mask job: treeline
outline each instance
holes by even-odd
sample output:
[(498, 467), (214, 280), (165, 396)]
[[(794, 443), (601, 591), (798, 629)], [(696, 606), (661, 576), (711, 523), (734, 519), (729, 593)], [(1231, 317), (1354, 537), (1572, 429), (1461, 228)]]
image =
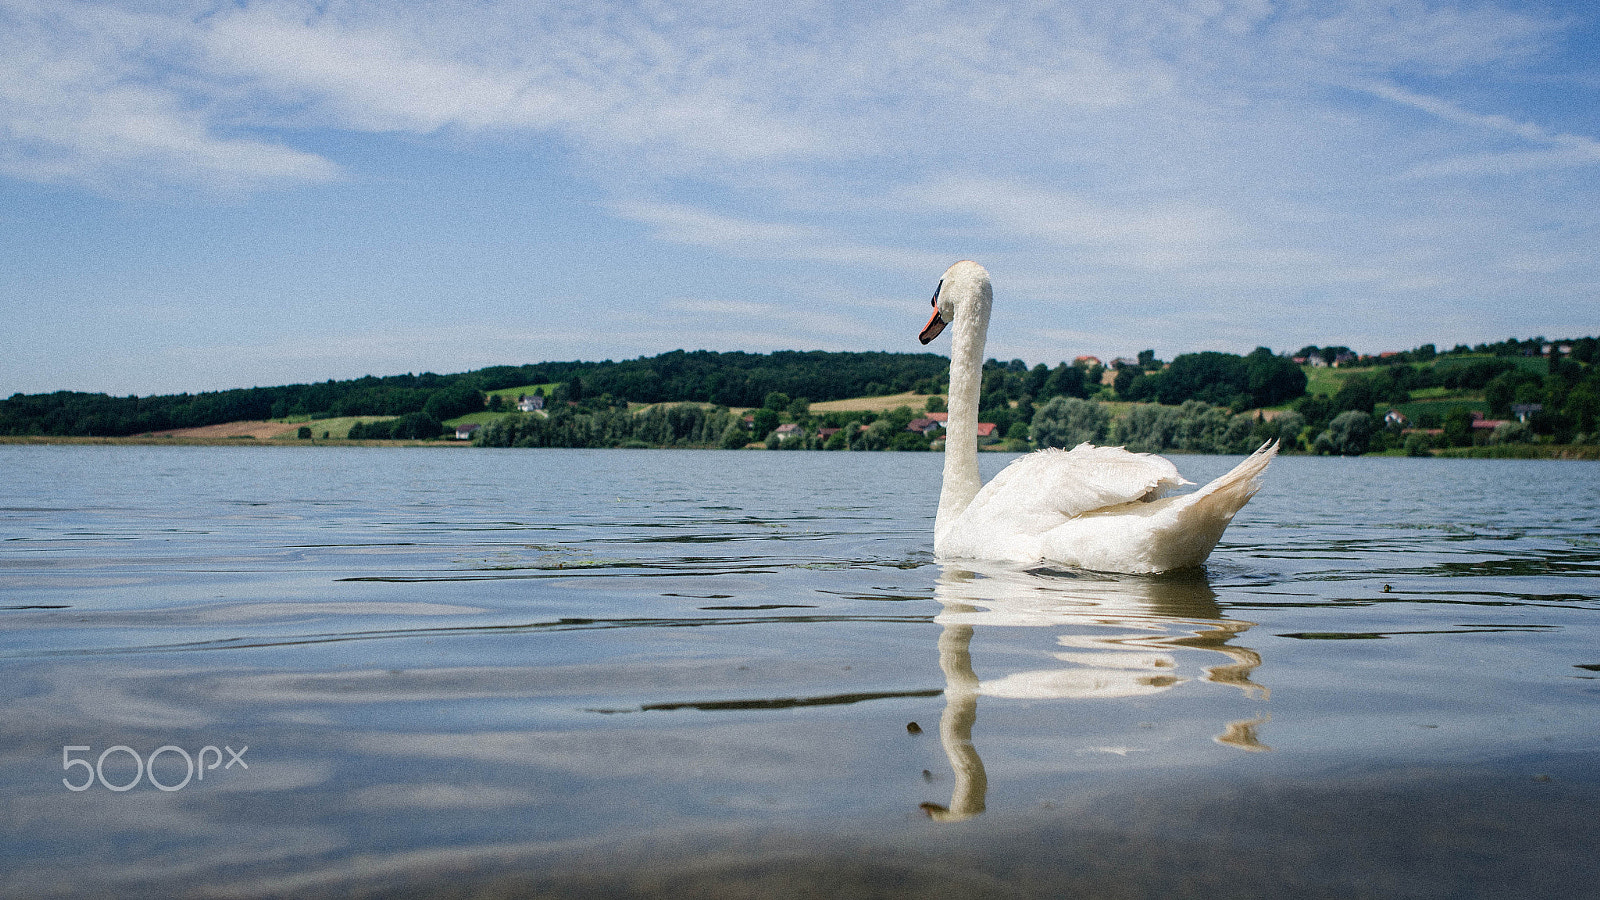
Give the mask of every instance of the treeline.
[[(1473, 353), (1494, 352), (1495, 356), (1440, 355), (1429, 364), (1413, 364), (1418, 355), (1394, 355), (1345, 380), (1335, 395), (1302, 398), (1293, 407), (1307, 422), (1302, 448), (1315, 452), (1353, 454), (1399, 448), (1418, 455), (1437, 449), (1513, 443), (1583, 444), (1600, 443), (1600, 365), (1600, 341), (1587, 337), (1568, 342), (1512, 341), (1478, 347)], [(1387, 418), (1387, 410), (1401, 406), (1433, 388), (1481, 395), (1486, 412), (1477, 414), (1465, 404), (1446, 401), (1418, 414), (1413, 422)]]
[(936, 392), (948, 369), (948, 359), (939, 355), (868, 352), (782, 351), (769, 354), (675, 350), (654, 357), (625, 361), (546, 363), (524, 368), (527, 378), (512, 384), (526, 384), (581, 381), (585, 396), (609, 396), (637, 403), (698, 402), (733, 407), (759, 407), (773, 391), (821, 402), (859, 396), (877, 396), (921, 389)]
[(1273, 354), (1269, 348), (1259, 347), (1245, 357), (1212, 351), (1178, 355), (1170, 365), (1164, 366), (1147, 350), (1134, 365), (1119, 366), (1113, 387), (1119, 399), (1175, 405), (1193, 401), (1239, 410), (1280, 405), (1306, 394), (1307, 378), (1300, 366), (1289, 358)]
[[(812, 414), (809, 400), (771, 391), (760, 406), (747, 414), (736, 414), (724, 406), (707, 407), (697, 404), (657, 405), (632, 414), (624, 408), (581, 404), (561, 405), (546, 414), (510, 414), (482, 427), (473, 438), (477, 446), (543, 448), (705, 448), (738, 449), (754, 444), (782, 450), (929, 450), (932, 442), (928, 434), (907, 429), (919, 414), (906, 405), (887, 411), (840, 411)], [(790, 432), (779, 430), (784, 424), (794, 426)]]
[(0, 435), (120, 436), (241, 421), (303, 417), (315, 419), (361, 416), (410, 417), (407, 429), (423, 421), (417, 413), (439, 422), (484, 408), (485, 393), (527, 385), (560, 383), (571, 399), (645, 403), (692, 401), (735, 406), (757, 406), (773, 391), (820, 401), (896, 393), (921, 388), (937, 390), (947, 372), (948, 360), (935, 354), (788, 352), (765, 354), (672, 351), (655, 357), (616, 362), (563, 362), (493, 367), (455, 375), (426, 373), (201, 393), (142, 397), (73, 392), (13, 396), (0, 402)]
[[(808, 402), (911, 391), (942, 396), (947, 391), (948, 359), (932, 354), (785, 352), (762, 354), (677, 351), (621, 362), (557, 362), (488, 368), (456, 375), (405, 375), (141, 398), (70, 392), (14, 396), (0, 402), (0, 435), (121, 436), (253, 419), (384, 417), (351, 427), (350, 439), (437, 438), (445, 421), (479, 410), (506, 408), (494, 391), (548, 385), (546, 415), (514, 416), (481, 430), (478, 441), (494, 446), (738, 446), (771, 439), (780, 415), (807, 431), (804, 441), (781, 441), (784, 448), (920, 449), (930, 437), (901, 435), (909, 414), (809, 415)], [(1054, 366), (988, 360), (983, 367), (979, 414), (1010, 447), (1049, 443), (1059, 403), (1040, 428), (1040, 413), (1057, 399), (1148, 402), (1089, 440), (1116, 441), (1149, 449), (1238, 451), (1271, 430), (1252, 409), (1280, 406), (1279, 431), (1288, 448), (1351, 454), (1401, 445), (1404, 425), (1431, 433), (1412, 449), (1524, 440), (1560, 443), (1595, 441), (1600, 341), (1587, 337), (1570, 341), (1516, 340), (1439, 352), (1431, 345), (1379, 357), (1356, 356), (1343, 347), (1306, 347), (1293, 357), (1262, 347), (1244, 356), (1217, 352), (1182, 354), (1166, 364), (1148, 350), (1106, 368), (1089, 358)], [(1410, 423), (1384, 422), (1385, 410), (1442, 391), (1481, 395), (1491, 418), (1516, 420), (1493, 438), (1464, 406), (1439, 403)], [(1332, 396), (1306, 395), (1307, 377), (1297, 358), (1358, 367)], [(755, 408), (755, 422), (733, 417), (728, 407)], [(629, 414), (628, 403), (657, 405), (645, 414)]]
[(1510, 338), (1503, 341), (1482, 343), (1475, 345), (1457, 344), (1449, 350), (1441, 351), (1432, 343), (1424, 344), (1411, 350), (1373, 355), (1357, 354), (1345, 346), (1319, 347), (1311, 344), (1301, 349), (1294, 357), (1308, 360), (1313, 356), (1321, 358), (1325, 364), (1338, 364), (1342, 366), (1375, 366), (1399, 363), (1428, 363), (1437, 359), (1454, 356), (1538, 357), (1545, 355), (1549, 347), (1565, 345), (1571, 348), (1573, 357), (1592, 362), (1597, 338), (1587, 337), (1572, 340), (1552, 342), (1541, 336), (1526, 339)]
[(732, 449), (743, 447), (752, 438), (742, 419), (723, 407), (708, 409), (696, 404), (685, 403), (673, 406), (654, 406), (640, 413), (630, 413), (626, 408), (604, 407), (561, 406), (545, 414), (511, 414), (483, 426), (474, 437), (475, 445), (491, 447), (563, 448), (664, 447), (721, 447)]
[(122, 436), (248, 420), (358, 416), (391, 416), (426, 415), (436, 423), (483, 407), (483, 385), (516, 386), (517, 380), (503, 385), (493, 369), (448, 377), (432, 374), (374, 377), (310, 384), (174, 395), (114, 397), (104, 394), (66, 391), (33, 395), (16, 394), (0, 402), (0, 435)]
[[(1113, 363), (1115, 374), (1109, 387), (1102, 383), (1107, 369), (1097, 361), (1062, 362), (1053, 368), (1038, 363), (1030, 369), (1020, 358), (1004, 364), (993, 358), (984, 363), (980, 399), (980, 419), (997, 425), (997, 433), (1013, 441), (1026, 441), (1037, 408), (1056, 397), (1082, 399), (1095, 398), (1153, 402), (1176, 406), (1193, 400), (1238, 411), (1282, 404), (1305, 394), (1307, 379), (1297, 363), (1262, 346), (1246, 356), (1212, 351), (1179, 355), (1169, 364), (1155, 358), (1153, 351), (1142, 351), (1136, 360), (1119, 360)], [(941, 381), (937, 389), (941, 394), (946, 386)]]
[(1177, 406), (1148, 404), (1133, 407), (1118, 419), (1107, 406), (1095, 401), (1072, 398), (1054, 398), (1036, 411), (1028, 437), (1038, 447), (1070, 448), (1082, 442), (1119, 445), (1136, 452), (1249, 453), (1272, 439), (1294, 448), (1307, 423), (1299, 414), (1290, 413), (1268, 420), (1263, 414), (1233, 413), (1230, 409), (1190, 399)]

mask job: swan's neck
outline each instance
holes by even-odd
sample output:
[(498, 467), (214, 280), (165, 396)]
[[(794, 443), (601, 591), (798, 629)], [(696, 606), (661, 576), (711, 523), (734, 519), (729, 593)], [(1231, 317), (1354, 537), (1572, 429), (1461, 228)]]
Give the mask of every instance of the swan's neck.
[(952, 342), (944, 469), (936, 526), (935, 547), (950, 526), (970, 504), (981, 487), (977, 454), (977, 431), (982, 375), (982, 364), (993, 291), (987, 278), (982, 278), (968, 288), (967, 293), (955, 306), (955, 318), (951, 324)]

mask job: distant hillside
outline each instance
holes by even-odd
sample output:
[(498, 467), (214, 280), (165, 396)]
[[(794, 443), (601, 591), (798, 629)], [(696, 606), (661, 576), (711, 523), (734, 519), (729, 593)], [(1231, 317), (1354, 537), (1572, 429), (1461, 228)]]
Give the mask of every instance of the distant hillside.
[(571, 400), (603, 398), (642, 403), (694, 401), (730, 406), (760, 406), (772, 391), (819, 401), (894, 393), (941, 384), (949, 360), (933, 354), (796, 352), (763, 354), (679, 351), (621, 362), (558, 362), (494, 367), (453, 375), (403, 375), (202, 393), (138, 397), (114, 397), (104, 394), (73, 392), (13, 396), (0, 402), (0, 435), (124, 436), (250, 420), (366, 416), (409, 417), (408, 437), (430, 437), (438, 433), (438, 423), (484, 407), (484, 394), (521, 385), (559, 383)]
[[(559, 362), (494, 367), (453, 375), (405, 375), (140, 398), (73, 392), (15, 396), (0, 402), (0, 436), (122, 437), (254, 420), (360, 421), (360, 439), (435, 439), (446, 422), (493, 422), (513, 409), (518, 394), (542, 392), (551, 415), (587, 415), (560, 428), (539, 426), (538, 441), (563, 446), (608, 446), (634, 441), (655, 445), (732, 441), (740, 435), (707, 435), (713, 424), (681, 410), (661, 422), (634, 422), (638, 405), (699, 404), (711, 407), (809, 409), (844, 424), (849, 410), (828, 408), (833, 401), (907, 393), (938, 396), (946, 391), (949, 359), (935, 354), (797, 352), (763, 354), (677, 351), (625, 361)], [(1158, 403), (1169, 408), (1194, 402), (1240, 414), (1267, 408), (1298, 414), (1309, 434), (1321, 433), (1342, 413), (1382, 416), (1391, 407), (1422, 428), (1444, 428), (1449, 415), (1509, 416), (1514, 409), (1530, 434), (1563, 443), (1595, 432), (1596, 363), (1600, 344), (1588, 337), (1568, 341), (1516, 340), (1438, 352), (1432, 344), (1399, 353), (1359, 356), (1342, 347), (1307, 347), (1292, 355), (1259, 348), (1244, 356), (1210, 351), (1180, 355), (1168, 363), (1148, 351), (1106, 366), (1088, 356), (1053, 367), (990, 360), (984, 364), (979, 414), (999, 435), (1025, 442), (1037, 408), (1056, 397)]]

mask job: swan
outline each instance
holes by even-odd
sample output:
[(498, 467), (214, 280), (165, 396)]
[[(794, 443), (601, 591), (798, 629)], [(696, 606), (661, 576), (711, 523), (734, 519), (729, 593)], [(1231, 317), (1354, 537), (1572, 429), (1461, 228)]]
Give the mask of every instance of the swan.
[(983, 355), (992, 302), (992, 288), (988, 272), (976, 262), (964, 259), (945, 271), (933, 296), (934, 313), (918, 337), (925, 346), (950, 325), (952, 340), (945, 461), (935, 528), (934, 554), (939, 558), (1045, 563), (1113, 573), (1152, 574), (1203, 565), (1230, 521), (1260, 487), (1260, 476), (1277, 453), (1277, 442), (1267, 442), (1233, 470), (1192, 493), (1168, 497), (1172, 489), (1193, 483), (1182, 478), (1173, 464), (1160, 456), (1083, 443), (1069, 451), (1047, 448), (1017, 458), (986, 485), (981, 484), (977, 455), (977, 426)]

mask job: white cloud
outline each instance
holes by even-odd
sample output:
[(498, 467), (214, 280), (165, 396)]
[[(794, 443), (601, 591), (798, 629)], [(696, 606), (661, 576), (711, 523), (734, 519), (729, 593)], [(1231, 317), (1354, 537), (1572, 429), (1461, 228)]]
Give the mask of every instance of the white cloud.
[(1600, 165), (1600, 140), (1585, 136), (1553, 132), (1537, 124), (1502, 115), (1474, 113), (1453, 102), (1412, 92), (1391, 84), (1374, 83), (1366, 86), (1366, 90), (1377, 97), (1424, 112), (1444, 122), (1464, 126), (1473, 132), (1496, 134), (1535, 146), (1531, 148), (1457, 154), (1409, 167), (1407, 174), (1414, 177), (1486, 176), (1508, 176), (1543, 170)]
[(313, 152), (282, 144), (306, 129), (329, 127), (352, 132), (531, 131), (568, 139), (605, 164), (635, 171), (694, 172), (738, 180), (773, 176), (772, 166), (891, 159), (973, 165), (977, 154), (1013, 145), (1104, 164), (1112, 149), (1086, 146), (1095, 129), (1130, 115), (1148, 144), (1151, 129), (1192, 127), (1257, 84), (1322, 83), (1410, 68), (1444, 72), (1521, 58), (1546, 42), (1552, 26), (1522, 13), (1410, 3), (1274, 9), (1260, 2), (1061, 4), (1032, 9), (936, 3), (841, 9), (830, 4), (800, 4), (766, 12), (709, 3), (686, 8), (607, 3), (498, 7), (463, 1), (430, 6), (264, 1), (206, 11), (130, 12), (113, 3), (60, 4), (5, 0), (7, 75), (0, 115), (12, 140), (13, 171), (31, 159), (40, 172), (88, 177), (132, 159), (157, 160), (174, 176), (304, 180), (330, 177), (337, 169)]
[(1076, 192), (1047, 189), (1034, 183), (988, 179), (951, 180), (905, 189), (904, 194), (944, 215), (975, 216), (991, 229), (1009, 235), (1023, 235), (1043, 241), (1047, 246), (1093, 250), (1098, 264), (1139, 269), (1168, 269), (1194, 263), (1209, 251), (1232, 240), (1241, 229), (1226, 210), (1205, 207), (1193, 201), (1167, 199), (1152, 202), (1139, 198), (1117, 204)]
[(139, 54), (178, 54), (184, 40), (172, 21), (101, 6), (34, 5), (10, 1), (0, 7), (0, 167), (15, 176), (42, 181), (86, 181), (104, 186), (127, 181), (195, 180), (223, 188), (253, 187), (272, 181), (324, 181), (337, 176), (337, 166), (319, 156), (252, 135), (227, 133), (216, 125), (204, 102), (190, 102)]
[(615, 204), (615, 210), (625, 218), (651, 226), (660, 240), (714, 249), (722, 253), (765, 260), (797, 260), (838, 265), (858, 264), (895, 271), (920, 272), (940, 263), (942, 256), (852, 240), (839, 223), (820, 225), (782, 223), (715, 213), (682, 203), (634, 202)]
[(1283, 62), (1317, 65), (1342, 70), (1352, 75), (1401, 70), (1449, 75), (1477, 67), (1525, 59), (1546, 49), (1560, 23), (1529, 11), (1484, 4), (1461, 5), (1413, 0), (1355, 0), (1337, 4), (1289, 4), (1284, 15), (1267, 29), (1273, 49)]
[[(511, 340), (487, 327), (452, 336), (482, 343), (481, 359), (656, 353), (692, 335), (712, 349), (899, 345), (899, 325), (873, 305), (904, 290), (914, 307), (946, 264), (969, 255), (989, 265), (1017, 318), (996, 325), (996, 338), (1053, 359), (1139, 347), (1057, 345), (1141, 333), (1166, 353), (1188, 341), (1293, 342), (1269, 334), (1322, 329), (1308, 340), (1339, 339), (1340, 311), (1361, 310), (1363, 328), (1400, 344), (1477, 302), (1486, 321), (1507, 298), (1543, 295), (1566, 305), (1595, 283), (1596, 194), (1580, 177), (1600, 156), (1582, 101), (1594, 99), (1593, 64), (1562, 63), (1591, 80), (1576, 101), (1561, 97), (1548, 67), (1573, 32), (1568, 23), (1516, 6), (1424, 0), (981, 3), (700, 2), (402, 3), (279, 0), (190, 6), (0, 0), (0, 170), (16, 179), (85, 184), (103, 193), (154, 184), (185, 200), (193, 187), (236, 192), (278, 184), (300, 187), (343, 179), (342, 190), (379, 181), (397, 197), (445, 191), (416, 157), (467, 161), (511, 184), (524, 169), (601, 210), (563, 249), (543, 246), (556, 229), (463, 237), (537, 255), (612, 294), (582, 299), (618, 310), (593, 337), (594, 314), (541, 309), (541, 328)], [(399, 318), (329, 331), (372, 336), (359, 345), (371, 369), (414, 370), (452, 357)], [(595, 276), (622, 245), (671, 285), (645, 309), (619, 276)], [(301, 344), (295, 364), (320, 372), (346, 350)], [(521, 296), (530, 288), (475, 271), (464, 276), (496, 296)], [(372, 286), (330, 274), (369, 310), (387, 310)], [(371, 201), (374, 221), (421, 207)], [(262, 225), (261, 232), (313, 260), (318, 252)], [(237, 342), (271, 350), (291, 352), (269, 336), (242, 334)], [(295, 290), (290, 271), (271, 290)]]

